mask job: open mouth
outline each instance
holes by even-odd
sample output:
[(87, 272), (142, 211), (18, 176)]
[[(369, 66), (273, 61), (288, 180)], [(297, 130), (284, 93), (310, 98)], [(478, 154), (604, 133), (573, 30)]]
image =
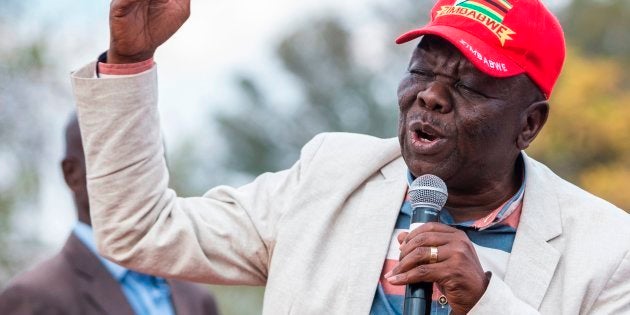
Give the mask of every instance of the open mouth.
[(435, 135), (430, 132), (428, 132), (421, 130), (415, 130), (415, 134), (418, 140), (426, 142), (431, 142), (439, 138)]
[(438, 154), (447, 144), (447, 139), (439, 131), (428, 124), (419, 123), (412, 123), (409, 128), (410, 142), (410, 148), (415, 152), (421, 154)]

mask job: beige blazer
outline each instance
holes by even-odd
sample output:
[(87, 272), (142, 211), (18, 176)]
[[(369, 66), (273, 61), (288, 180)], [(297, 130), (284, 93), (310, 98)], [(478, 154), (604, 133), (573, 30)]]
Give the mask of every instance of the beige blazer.
[[(250, 184), (237, 188), (222, 186), (211, 189), (202, 197), (180, 198), (167, 186), (169, 178), (164, 159), (157, 105), (157, 68), (141, 74), (123, 78), (94, 79), (94, 64), (90, 64), (73, 74), (73, 84), (86, 154), (92, 221), (100, 249), (105, 256), (128, 267), (163, 276), (220, 284), (266, 285), (263, 314), (368, 314), (406, 187), (405, 167), (396, 139), (382, 139), (356, 134), (320, 134), (303, 147), (299, 161), (288, 170), (261, 175)], [(630, 217), (623, 211), (561, 179), (543, 165), (525, 156), (527, 179), (522, 216), (504, 279), (493, 275), (487, 290), (470, 314), (630, 314)]]

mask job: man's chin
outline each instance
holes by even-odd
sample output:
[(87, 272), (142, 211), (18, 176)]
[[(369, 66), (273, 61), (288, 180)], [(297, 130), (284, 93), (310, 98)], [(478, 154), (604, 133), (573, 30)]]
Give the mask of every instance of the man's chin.
[(436, 163), (427, 159), (420, 157), (415, 156), (413, 157), (404, 157), (405, 161), (410, 172), (416, 177), (427, 174), (432, 174), (441, 177), (445, 175), (443, 171), (444, 165), (441, 163)]

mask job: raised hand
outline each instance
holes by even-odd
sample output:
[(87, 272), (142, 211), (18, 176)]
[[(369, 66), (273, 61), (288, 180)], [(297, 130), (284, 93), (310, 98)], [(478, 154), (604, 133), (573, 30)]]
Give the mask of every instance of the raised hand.
[(180, 28), (190, 15), (190, 0), (112, 0), (110, 10), (110, 47), (108, 51), (108, 63), (132, 63), (146, 60), (152, 57), (156, 49), (167, 40)]

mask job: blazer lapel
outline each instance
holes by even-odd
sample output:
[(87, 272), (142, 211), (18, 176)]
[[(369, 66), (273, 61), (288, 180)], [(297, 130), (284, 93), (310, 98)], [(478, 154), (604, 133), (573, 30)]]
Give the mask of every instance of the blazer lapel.
[(100, 312), (98, 313), (122, 315), (135, 315), (122, 291), (120, 284), (116, 281), (100, 261), (78, 238), (71, 234), (62, 252), (74, 270), (80, 280), (78, 281), (80, 289), (88, 301), (93, 302), (90, 304)]
[(351, 309), (344, 313), (351, 314), (365, 314), (369, 312), (386, 256), (389, 244), (406, 190), (407, 185), (404, 172), (406, 168), (402, 158), (398, 158), (381, 170), (382, 178), (369, 181), (362, 192), (360, 213), (353, 239), (352, 253), (348, 256), (354, 258), (351, 262), (351, 274), (349, 278), (348, 291), (353, 302), (347, 304)]
[(535, 308), (539, 307), (551, 281), (561, 256), (560, 252), (548, 243), (562, 233), (562, 227), (560, 210), (556, 194), (545, 181), (543, 168), (523, 153), (527, 178), (522, 212), (513, 247), (509, 260), (504, 281), (511, 287), (515, 295)]

